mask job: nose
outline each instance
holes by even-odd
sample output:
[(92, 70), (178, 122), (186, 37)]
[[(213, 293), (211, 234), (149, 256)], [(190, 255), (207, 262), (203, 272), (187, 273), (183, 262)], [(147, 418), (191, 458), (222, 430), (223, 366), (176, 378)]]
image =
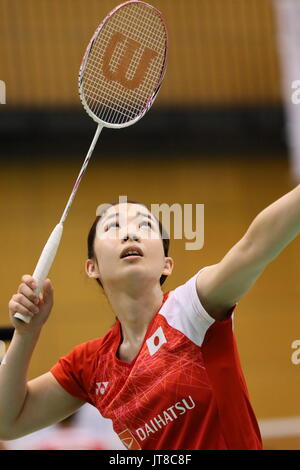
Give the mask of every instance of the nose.
[(131, 233), (127, 233), (127, 235), (124, 235), (123, 240), (123, 242), (125, 242), (129, 240), (134, 241), (139, 241), (139, 237), (135, 234), (130, 232)]

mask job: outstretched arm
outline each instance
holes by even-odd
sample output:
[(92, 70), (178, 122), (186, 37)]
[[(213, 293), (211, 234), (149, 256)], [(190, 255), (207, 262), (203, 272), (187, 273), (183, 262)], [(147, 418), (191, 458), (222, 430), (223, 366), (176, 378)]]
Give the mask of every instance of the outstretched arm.
[(199, 298), (207, 312), (215, 319), (222, 320), (226, 318), (228, 310), (238, 302), (249, 290), (268, 264), (300, 233), (300, 184), (297, 187), (276, 201), (258, 214), (243, 237), (225, 256), (219, 263), (208, 267), (197, 276), (197, 290)]

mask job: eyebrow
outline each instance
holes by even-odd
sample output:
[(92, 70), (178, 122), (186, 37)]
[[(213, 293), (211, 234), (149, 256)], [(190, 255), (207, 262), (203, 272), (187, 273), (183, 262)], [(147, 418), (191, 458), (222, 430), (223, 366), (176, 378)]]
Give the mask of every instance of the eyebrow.
[[(147, 218), (153, 222), (155, 222), (154, 218), (149, 214), (138, 212), (134, 218), (139, 217), (137, 216), (142, 216)], [(103, 224), (110, 219), (115, 217), (118, 218), (119, 216), (119, 212), (110, 215), (105, 218), (101, 221)]]

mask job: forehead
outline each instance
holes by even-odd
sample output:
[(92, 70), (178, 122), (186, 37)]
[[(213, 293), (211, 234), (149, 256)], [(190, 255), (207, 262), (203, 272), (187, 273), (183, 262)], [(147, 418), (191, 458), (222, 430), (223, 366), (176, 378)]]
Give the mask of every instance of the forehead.
[(140, 204), (128, 203), (121, 203), (108, 208), (104, 213), (102, 217), (101, 218), (103, 219), (109, 216), (112, 216), (117, 214), (122, 217), (126, 216), (126, 217), (130, 216), (131, 217), (137, 216), (140, 213), (145, 214), (153, 218), (152, 214), (151, 213), (148, 209), (148, 208)]

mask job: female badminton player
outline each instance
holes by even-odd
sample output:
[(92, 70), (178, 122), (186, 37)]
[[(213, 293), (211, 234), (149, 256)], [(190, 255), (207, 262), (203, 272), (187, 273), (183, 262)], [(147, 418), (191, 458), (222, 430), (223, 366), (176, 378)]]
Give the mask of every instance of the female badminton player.
[[(47, 373), (27, 382), (26, 376), (31, 356), (53, 304), (53, 289), (49, 278), (44, 282), (43, 291), (38, 297), (34, 294), (35, 282), (31, 276), (25, 274), (17, 291), (9, 302), (10, 319), (16, 331), (0, 369), (0, 440), (14, 439), (64, 419), (86, 402), (95, 406), (104, 417), (112, 419), (114, 429), (128, 449), (176, 450), (209, 449), (261, 449), (261, 437), (240, 365), (233, 332), (232, 315), (238, 302), (251, 287), (267, 266), (300, 231), (300, 185), (258, 214), (244, 235), (219, 263), (204, 267), (182, 285), (164, 294), (160, 285), (171, 275), (174, 262), (168, 255), (168, 240), (163, 239), (161, 225), (144, 205), (132, 202), (113, 205), (97, 217), (88, 235), (88, 259), (86, 263), (86, 274), (100, 283), (117, 319), (115, 324), (104, 337), (85, 342), (60, 359)], [(14, 319), (15, 312), (30, 316), (32, 321), (28, 324)]]

